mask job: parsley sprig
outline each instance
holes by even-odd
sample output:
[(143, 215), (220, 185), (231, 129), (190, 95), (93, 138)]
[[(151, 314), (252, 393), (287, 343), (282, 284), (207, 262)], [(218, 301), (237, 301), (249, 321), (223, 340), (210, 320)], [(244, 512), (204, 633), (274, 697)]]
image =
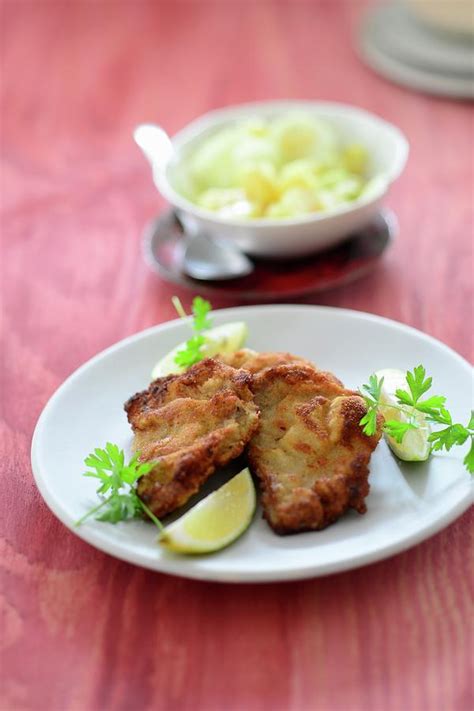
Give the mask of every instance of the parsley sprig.
[(384, 381), (383, 377), (379, 379), (374, 374), (369, 377), (369, 383), (362, 386), (362, 390), (365, 390), (367, 394), (360, 392), (365, 401), (367, 410), (367, 411), (363, 418), (359, 422), (360, 426), (363, 427), (363, 431), (367, 436), (371, 436), (375, 434), (377, 429), (377, 416), (382, 387)]
[(76, 524), (78, 526), (91, 516), (98, 520), (113, 523), (133, 518), (141, 518), (144, 513), (153, 521), (160, 531), (164, 529), (162, 524), (138, 496), (134, 486), (139, 477), (148, 473), (155, 466), (156, 462), (139, 463), (137, 452), (126, 465), (124, 451), (108, 441), (104, 449), (96, 448), (84, 461), (88, 469), (83, 476), (95, 478), (101, 482), (96, 492), (102, 499), (101, 503), (89, 510)]
[[(425, 367), (421, 365), (406, 373), (407, 389), (397, 389), (395, 393), (397, 403), (390, 404), (390, 408), (402, 411), (406, 417), (406, 421), (386, 420), (383, 427), (384, 432), (401, 444), (405, 435), (410, 430), (420, 428), (420, 422), (415, 413), (422, 413), (430, 424), (444, 425), (443, 429), (431, 432), (428, 438), (432, 451), (445, 450), (449, 451), (453, 446), (462, 445), (470, 438), (472, 446), (463, 461), (469, 473), (474, 474), (474, 412), (471, 412), (470, 420), (466, 426), (459, 423), (453, 423), (452, 417), (445, 406), (446, 397), (435, 395), (422, 399), (432, 385), (432, 377), (426, 377)], [(367, 409), (366, 415), (361, 419), (360, 424), (365, 434), (369, 436), (375, 434), (377, 427), (377, 414), (380, 407), (381, 392), (384, 380), (383, 376), (380, 380), (376, 375), (371, 375), (368, 384), (363, 384), (361, 394), (365, 401)]]
[[(182, 367), (187, 368), (202, 360), (205, 356), (202, 352), (202, 347), (206, 341), (203, 332), (211, 328), (213, 322), (207, 317), (212, 308), (210, 303), (199, 296), (193, 298), (192, 307), (192, 312), (193, 316), (191, 325), (194, 333), (187, 341), (185, 345), (176, 355), (174, 359), (175, 363)], [(172, 301), (179, 315), (183, 318), (188, 318), (178, 297), (173, 297)]]

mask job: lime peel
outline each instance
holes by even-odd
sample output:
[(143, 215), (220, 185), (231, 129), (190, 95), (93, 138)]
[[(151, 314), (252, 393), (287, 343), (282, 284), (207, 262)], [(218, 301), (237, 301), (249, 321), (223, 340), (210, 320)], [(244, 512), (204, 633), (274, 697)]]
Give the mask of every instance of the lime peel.
[(251, 523), (256, 507), (256, 496), (255, 487), (249, 469), (246, 468), (217, 490), (207, 496), (180, 518), (165, 528), (159, 539), (159, 543), (169, 551), (185, 554), (195, 554), (210, 553), (221, 549), (232, 543), (244, 533)]

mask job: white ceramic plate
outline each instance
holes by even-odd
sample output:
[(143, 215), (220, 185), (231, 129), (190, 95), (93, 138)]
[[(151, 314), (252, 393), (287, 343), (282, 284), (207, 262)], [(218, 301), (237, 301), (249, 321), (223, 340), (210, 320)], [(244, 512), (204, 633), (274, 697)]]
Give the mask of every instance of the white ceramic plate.
[[(187, 325), (177, 320), (134, 335), (95, 357), (72, 374), (51, 398), (38, 421), (32, 444), (32, 466), (38, 487), (49, 507), (68, 528), (92, 545), (116, 557), (141, 566), (186, 577), (222, 581), (275, 581), (306, 578), (350, 569), (391, 556), (431, 536), (457, 518), (472, 503), (472, 481), (462, 465), (463, 449), (431, 458), (427, 464), (404, 464), (397, 461), (382, 441), (372, 458), (370, 479), (371, 491), (367, 500), (368, 512), (363, 516), (351, 512), (326, 530), (283, 537), (274, 534), (258, 512), (252, 526), (234, 545), (214, 555), (191, 558), (173, 556), (159, 550), (153, 525), (137, 520), (114, 525), (91, 521), (78, 528), (73, 523), (97, 501), (94, 481), (83, 477), (85, 455), (110, 440), (129, 451), (132, 436), (122, 406), (127, 397), (148, 385), (151, 368), (160, 357), (189, 335)], [(333, 370), (350, 388), (364, 383), (372, 372), (383, 367), (411, 368), (422, 362), (433, 377), (435, 391), (446, 396), (454, 417), (464, 421), (472, 405), (472, 372), (468, 363), (443, 344), (422, 333), (392, 321), (355, 311), (311, 306), (253, 306), (216, 311), (215, 324), (244, 319), (250, 328), (249, 346), (257, 350), (288, 350), (315, 361), (321, 368)]]

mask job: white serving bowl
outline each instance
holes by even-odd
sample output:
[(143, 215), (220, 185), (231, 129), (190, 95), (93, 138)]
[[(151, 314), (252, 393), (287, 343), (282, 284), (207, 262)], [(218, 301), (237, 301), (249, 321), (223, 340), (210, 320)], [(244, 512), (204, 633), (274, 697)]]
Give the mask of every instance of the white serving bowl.
[[(401, 174), (406, 162), (409, 148), (407, 140), (399, 129), (371, 113), (352, 106), (335, 103), (303, 101), (280, 101), (244, 104), (210, 112), (190, 123), (172, 138), (174, 156), (164, 165), (155, 165), (153, 173), (156, 187), (175, 209), (186, 231), (190, 234), (204, 232), (212, 237), (232, 242), (249, 255), (276, 258), (295, 257), (318, 252), (340, 242), (351, 233), (366, 225), (375, 214), (390, 185)], [(324, 119), (334, 126), (343, 144), (356, 142), (365, 146), (369, 155), (369, 177), (379, 177), (376, 188), (367, 195), (335, 209), (294, 218), (272, 219), (228, 219), (199, 207), (180, 194), (173, 186), (182, 164), (199, 143), (216, 131), (243, 119), (255, 117), (272, 117), (295, 110), (307, 112)]]

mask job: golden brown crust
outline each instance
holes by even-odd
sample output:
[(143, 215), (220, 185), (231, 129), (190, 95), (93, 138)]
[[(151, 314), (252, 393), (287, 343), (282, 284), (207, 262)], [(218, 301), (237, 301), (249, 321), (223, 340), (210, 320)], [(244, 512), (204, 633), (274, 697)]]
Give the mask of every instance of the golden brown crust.
[(124, 405), (135, 436), (133, 446), (142, 461), (158, 461), (157, 467), (139, 480), (137, 491), (139, 495), (156, 516), (164, 516), (185, 503), (199, 488), (218, 466), (222, 466), (241, 454), (258, 425), (258, 413), (250, 388), (252, 376), (244, 370), (237, 370), (211, 359), (206, 359), (190, 368), (186, 373), (158, 379), (151, 383), (148, 389), (133, 396)]
[(232, 367), (246, 370), (253, 374), (258, 373), (269, 367), (292, 363), (297, 363), (306, 365), (310, 367), (315, 367), (310, 361), (294, 355), (288, 352), (258, 352), (245, 348), (230, 354), (220, 354), (215, 358)]
[(359, 422), (367, 410), (363, 399), (355, 392), (348, 390), (332, 375), (301, 364), (287, 364), (268, 369), (255, 376), (253, 387), (256, 402), (261, 412), (260, 426), (249, 446), (249, 458), (252, 469), (259, 477), (263, 489), (262, 502), (265, 517), (277, 533), (284, 534), (324, 528), (339, 518), (347, 509), (353, 508), (361, 513), (366, 511), (365, 498), (369, 492), (368, 467), (370, 457), (381, 436), (381, 417), (376, 435), (369, 437), (363, 434)]

